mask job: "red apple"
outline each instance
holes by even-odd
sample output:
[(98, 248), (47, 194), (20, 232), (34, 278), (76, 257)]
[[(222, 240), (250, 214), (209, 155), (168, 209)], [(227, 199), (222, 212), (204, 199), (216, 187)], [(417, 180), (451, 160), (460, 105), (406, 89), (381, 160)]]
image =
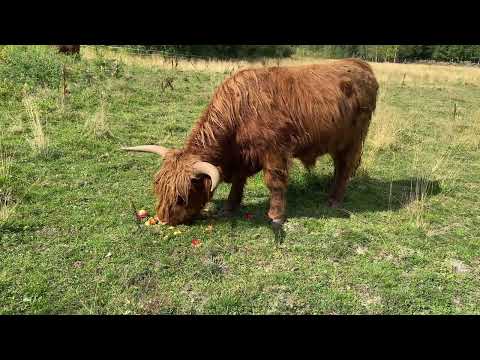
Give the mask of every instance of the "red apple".
[(137, 211), (136, 216), (138, 220), (142, 220), (147, 217), (149, 216), (147, 215), (149, 215), (147, 211), (142, 209), (142, 210)]
[(197, 247), (201, 245), (201, 241), (198, 239), (192, 239), (192, 243), (191, 241), (193, 247)]
[(248, 212), (247, 212), (244, 214), (245, 218), (245, 219), (249, 220), (253, 219), (253, 214), (252, 214)]

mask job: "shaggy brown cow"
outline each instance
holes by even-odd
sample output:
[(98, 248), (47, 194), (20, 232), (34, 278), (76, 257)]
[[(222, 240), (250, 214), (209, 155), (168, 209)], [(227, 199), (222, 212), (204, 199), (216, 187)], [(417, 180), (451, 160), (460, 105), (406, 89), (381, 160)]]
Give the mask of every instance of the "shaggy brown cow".
[(69, 54), (79, 54), (80, 52), (80, 45), (57, 45), (58, 51), (62, 53)]
[(360, 163), (363, 145), (376, 104), (378, 84), (370, 67), (366, 62), (355, 59), (347, 59), (328, 63), (294, 67), (278, 67), (243, 70), (228, 78), (217, 88), (210, 103), (194, 127), (183, 149), (171, 150), (155, 145), (131, 147), (124, 150), (156, 153), (164, 157), (163, 166), (155, 176), (154, 189), (158, 202), (156, 208), (157, 215), (162, 222), (174, 225), (187, 222), (199, 213), (212, 196), (220, 180), (232, 184), (225, 210), (231, 211), (239, 207), (247, 178), (263, 169), (265, 182), (271, 193), (268, 215), (276, 224), (282, 223), (285, 215), (285, 196), (287, 188), (289, 168), (292, 158), (299, 158), (307, 168), (314, 167), (317, 157), (327, 153), (333, 157), (335, 169), (334, 179), (328, 202), (328, 206), (335, 207), (341, 203), (349, 180)]

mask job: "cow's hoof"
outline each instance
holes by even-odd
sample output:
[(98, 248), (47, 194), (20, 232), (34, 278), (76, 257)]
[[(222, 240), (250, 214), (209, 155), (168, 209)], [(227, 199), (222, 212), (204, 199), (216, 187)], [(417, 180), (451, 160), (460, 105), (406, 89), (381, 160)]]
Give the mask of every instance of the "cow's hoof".
[(273, 224), (280, 225), (284, 225), (282, 224), (286, 221), (283, 219), (271, 219), (272, 226)]
[(285, 221), (284, 219), (274, 219), (272, 220), (271, 221), (271, 228), (273, 232), (275, 238), (275, 242), (278, 244), (283, 243), (285, 239), (286, 234), (283, 225)]
[(237, 212), (240, 208), (241, 207), (239, 203), (234, 203), (227, 201), (226, 200), (223, 204), (223, 208), (222, 210), (226, 212), (230, 212), (233, 213)]
[(220, 210), (218, 214), (219, 216), (229, 218), (233, 217), (238, 211), (239, 209), (224, 208)]

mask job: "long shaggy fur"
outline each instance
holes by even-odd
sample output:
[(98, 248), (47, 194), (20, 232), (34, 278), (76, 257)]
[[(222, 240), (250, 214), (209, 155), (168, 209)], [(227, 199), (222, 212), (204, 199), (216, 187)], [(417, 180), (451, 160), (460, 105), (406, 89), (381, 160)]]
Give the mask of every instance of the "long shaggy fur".
[[(299, 158), (307, 168), (313, 166), (318, 156), (328, 153), (334, 158), (336, 173), (336, 190), (332, 192), (334, 198), (341, 198), (348, 179), (359, 165), (364, 141), (376, 103), (378, 84), (369, 65), (365, 62), (355, 59), (347, 59), (330, 63), (291, 67), (278, 67), (242, 70), (224, 81), (216, 90), (211, 101), (194, 127), (183, 149), (171, 152), (166, 158), (162, 168), (156, 176), (155, 190), (159, 199), (159, 208), (164, 215), (173, 209), (180, 196), (188, 202), (192, 189), (191, 177), (193, 162), (206, 161), (218, 167), (223, 181), (233, 183), (231, 197), (238, 201), (243, 190), (244, 179), (263, 169), (266, 173), (265, 180), (272, 194), (269, 216), (274, 217), (283, 215), (284, 195), (287, 185), (288, 165), (293, 157)], [(210, 196), (204, 196), (201, 201), (208, 200)]]
[(276, 67), (240, 71), (230, 78), (224, 81), (216, 91), (211, 102), (194, 128), (187, 142), (186, 150), (191, 153), (196, 153), (203, 159), (221, 167), (224, 171), (229, 170), (225, 158), (233, 158), (252, 170), (262, 166), (263, 155), (273, 151), (287, 154), (307, 161), (324, 153), (332, 153), (355, 141), (363, 141), (367, 133), (371, 114), (375, 109), (378, 84), (369, 65), (361, 60), (348, 59), (331, 63), (292, 67)]
[(194, 213), (200, 211), (203, 207), (210, 199), (211, 195), (209, 189), (211, 185), (211, 180), (207, 178), (196, 179), (192, 178), (193, 168), (194, 164), (199, 161), (198, 156), (175, 150), (170, 150), (166, 156), (162, 168), (155, 174), (154, 187), (154, 191), (158, 200), (156, 207), (157, 215), (166, 222), (175, 222), (174, 219), (179, 212), (183, 214), (182, 210), (179, 205), (180, 200), (183, 207), (189, 212)]

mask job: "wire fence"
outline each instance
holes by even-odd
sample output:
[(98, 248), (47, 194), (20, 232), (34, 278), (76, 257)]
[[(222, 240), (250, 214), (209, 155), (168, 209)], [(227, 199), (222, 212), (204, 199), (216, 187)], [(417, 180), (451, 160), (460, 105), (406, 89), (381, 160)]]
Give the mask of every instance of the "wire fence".
[[(212, 56), (204, 56), (188, 53), (180, 53), (176, 51), (164, 51), (156, 49), (142, 48), (128, 46), (102, 45), (82, 45), (82, 47), (97, 49), (103, 48), (115, 51), (131, 53), (141, 56), (161, 56), (166, 60), (175, 61), (181, 59), (190, 61), (195, 60), (214, 61), (212, 60), (231, 61), (238, 60), (237, 58), (218, 55)], [(405, 63), (445, 64), (452, 65), (475, 66), (475, 67), (480, 66), (480, 57), (473, 57), (469, 60), (456, 60), (452, 59), (449, 61), (443, 61), (428, 59), (406, 60), (392, 61), (394, 62)], [(366, 56), (358, 56), (367, 61), (373, 61), (378, 62), (378, 59)], [(278, 57), (262, 57), (265, 58), (274, 58), (278, 59)], [(379, 62), (392, 62), (390, 61), (382, 60)], [(316, 54), (316, 57), (323, 57)]]
[[(207, 56), (200, 56), (192, 54), (183, 54), (175, 52), (162, 51), (157, 49), (139, 48), (126, 46), (104, 45), (81, 45), (81, 47), (91, 49), (95, 51), (103, 49), (107, 49), (116, 52), (120, 54), (124, 52), (141, 56), (158, 56), (162, 57), (167, 61), (172, 63), (172, 67), (176, 67), (178, 64), (178, 60), (183, 59), (191, 62), (197, 60), (202, 60), (206, 61), (219, 60), (219, 57)], [(69, 95), (69, 91), (68, 89), (69, 75), (71, 68), (67, 68), (66, 64), (62, 64), (62, 67), (58, 70), (61, 72), (62, 76), (60, 87), (61, 87), (62, 100)], [(15, 121), (15, 117), (24, 113), (23, 109), (13, 111), (5, 111), (1, 114), (13, 121)], [(163, 84), (162, 82), (162, 89), (168, 86), (172, 87), (171, 83), (168, 83), (168, 77)], [(228, 60), (226, 57), (224, 60)]]
[(216, 56), (202, 56), (194, 54), (178, 53), (177, 51), (173, 52), (158, 50), (159, 49), (138, 48), (126, 46), (102, 45), (82, 45), (82, 47), (95, 49), (103, 49), (101, 48), (109, 49), (115, 51), (120, 51), (133, 53), (137, 55), (144, 56), (160, 56), (166, 59), (179, 59), (190, 60), (195, 59), (208, 61), (217, 60), (234, 60), (234, 57)]

